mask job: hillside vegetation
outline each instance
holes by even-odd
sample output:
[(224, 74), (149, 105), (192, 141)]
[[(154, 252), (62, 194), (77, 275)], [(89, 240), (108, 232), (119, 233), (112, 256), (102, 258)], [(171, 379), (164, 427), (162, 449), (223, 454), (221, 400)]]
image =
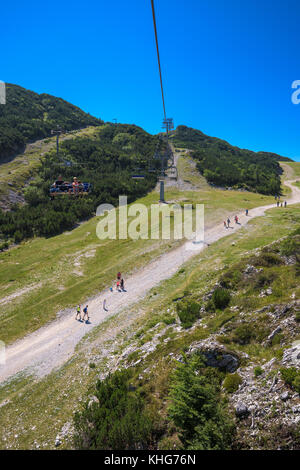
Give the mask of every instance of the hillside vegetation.
[(224, 141), (214, 137), (210, 137), (198, 130), (179, 125), (171, 137), (173, 143), (178, 147), (192, 150), (191, 155), (197, 162), (197, 168), (211, 184), (224, 187), (233, 187), (235, 190), (240, 188), (265, 194), (269, 194), (276, 195), (281, 193), (281, 187), (280, 177), (282, 170), (278, 161), (285, 161), (290, 159), (278, 155), (266, 152), (255, 152), (235, 147)]
[[(134, 448), (141, 444), (144, 448), (175, 449), (279, 449), (298, 449), (300, 445), (296, 411), (300, 401), (295, 373), (291, 364), (282, 362), (299, 336), (299, 315), (295, 298), (299, 297), (298, 267), (299, 263), (299, 206), (285, 209), (275, 208), (264, 217), (256, 219), (230, 237), (225, 237), (191, 260), (171, 278), (163, 282), (137, 303), (126, 307), (97, 327), (78, 346), (70, 361), (44, 378), (18, 377), (0, 387), (0, 412), (3, 429), (0, 439), (2, 448), (52, 449), (58, 441), (60, 448)], [(206, 345), (209, 351), (221, 353), (225, 351), (238, 359), (238, 370), (233, 372), (210, 367), (203, 363), (202, 348)], [(184, 310), (176, 306), (180, 302), (193, 310), (192, 326), (185, 325), (179, 313)], [(214, 303), (216, 289), (221, 287), (230, 293), (230, 299), (226, 306)], [(244, 416), (237, 415), (236, 409), (241, 401), (246, 407)], [(24, 249), (24, 260), (29, 250), (30, 242), (18, 249), (20, 254)], [(86, 230), (83, 226), (71, 233), (70, 238), (79, 230), (82, 237)], [(34, 241), (43, 255), (42, 239)], [(93, 281), (97, 276), (88, 269), (87, 276)], [(281, 329), (271, 340), (267, 339), (280, 325)], [(288, 397), (285, 402), (280, 396), (287, 393)], [(259, 295), (270, 288), (272, 293)], [(10, 259), (11, 270), (15, 259)], [(99, 257), (96, 264), (102, 268)], [(139, 410), (138, 416), (132, 409)]]
[(91, 125), (101, 125), (103, 122), (64, 100), (44, 93), (40, 94), (25, 89), (17, 85), (10, 84), (6, 84), (6, 104), (0, 107), (0, 163), (13, 156), (24, 149), (26, 143), (50, 136), (51, 130), (59, 126), (66, 131), (77, 129)]
[[(128, 195), (128, 203), (144, 195), (153, 188), (156, 182), (156, 176), (152, 173), (143, 181), (132, 180), (132, 175), (136, 167), (147, 167), (157, 148), (163, 148), (164, 144), (158, 137), (150, 135), (137, 126), (131, 125), (112, 125), (108, 124), (95, 129), (92, 136), (76, 138), (62, 143), (59, 158), (54, 150), (48, 153), (42, 161), (36, 176), (24, 193), (27, 204), (23, 206), (14, 206), (10, 212), (0, 211), (0, 236), (3, 240), (4, 249), (11, 241), (19, 242), (24, 239), (36, 236), (52, 236), (73, 228), (76, 223), (91, 216), (100, 203), (109, 203), (117, 206), (119, 195)], [(67, 195), (51, 201), (49, 195), (49, 187), (60, 174), (67, 181), (72, 181), (75, 175), (81, 181), (92, 183), (93, 191), (86, 198), (73, 198)], [(63, 161), (68, 161), (68, 166), (64, 165)]]

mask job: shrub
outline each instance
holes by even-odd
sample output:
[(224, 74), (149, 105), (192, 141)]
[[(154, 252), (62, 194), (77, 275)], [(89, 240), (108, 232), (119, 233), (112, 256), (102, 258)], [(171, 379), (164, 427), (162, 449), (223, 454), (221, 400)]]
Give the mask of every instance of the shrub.
[(220, 375), (218, 379), (216, 371), (209, 373), (205, 373), (209, 368), (203, 370), (203, 363), (200, 355), (194, 354), (184, 363), (178, 365), (172, 377), (169, 396), (172, 404), (168, 407), (168, 417), (173, 421), (179, 432), (180, 439), (185, 449), (202, 450), (223, 450), (230, 449), (234, 429), (234, 425), (230, 418), (220, 395)]
[(176, 307), (179, 318), (183, 327), (186, 328), (190, 328), (194, 323), (200, 316), (200, 306), (197, 302), (191, 301), (182, 301), (177, 303)]
[(262, 252), (259, 256), (254, 258), (253, 262), (254, 266), (272, 267), (271, 266), (283, 264), (283, 262), (279, 255), (275, 253), (267, 252)]
[(242, 275), (241, 274), (241, 270), (235, 269), (230, 269), (221, 276), (220, 281), (221, 286), (226, 289), (232, 289), (236, 287), (237, 285), (241, 280)]
[(251, 325), (246, 323), (239, 326), (234, 330), (232, 338), (232, 341), (241, 345), (245, 345), (250, 343), (252, 339), (256, 338), (256, 333), (254, 327)]
[(286, 256), (290, 256), (294, 254), (298, 254), (299, 256), (300, 250), (300, 234), (296, 231), (292, 234), (285, 240), (281, 243), (280, 250), (281, 254)]
[(267, 273), (263, 273), (259, 274), (256, 280), (255, 285), (254, 287), (260, 289), (264, 287), (270, 286), (272, 283), (276, 278), (276, 277), (275, 273), (269, 272)]
[(263, 374), (263, 369), (259, 366), (258, 366), (254, 368), (254, 373), (255, 377), (258, 377)]
[(234, 373), (234, 374), (227, 375), (223, 383), (223, 387), (225, 388), (227, 392), (232, 393), (233, 393), (238, 390), (239, 386), (242, 382), (242, 378), (241, 377), (238, 373)]
[(97, 382), (95, 395), (99, 400), (89, 407), (88, 401), (81, 412), (76, 412), (74, 419), (75, 434), (74, 435), (74, 441), (76, 449), (103, 449), (107, 450), (120, 449), (120, 450), (146, 448), (152, 441), (152, 433), (154, 433), (154, 429), (152, 420), (145, 410), (145, 405), (143, 400), (136, 391), (129, 387), (129, 381), (132, 376), (132, 372), (128, 369), (123, 371), (118, 371), (113, 374), (108, 376), (105, 380)]
[(170, 325), (176, 323), (176, 321), (175, 317), (174, 317), (170, 315), (165, 315), (167, 316), (164, 316), (162, 320), (165, 325)]
[(290, 367), (292, 368), (282, 368), (280, 369), (281, 375), (285, 383), (290, 386), (296, 390), (296, 392), (300, 394), (300, 370), (299, 370), (294, 367)]
[(230, 293), (227, 289), (221, 288), (217, 288), (214, 292), (212, 297), (212, 301), (216, 309), (224, 309), (229, 305), (230, 299), (231, 298)]

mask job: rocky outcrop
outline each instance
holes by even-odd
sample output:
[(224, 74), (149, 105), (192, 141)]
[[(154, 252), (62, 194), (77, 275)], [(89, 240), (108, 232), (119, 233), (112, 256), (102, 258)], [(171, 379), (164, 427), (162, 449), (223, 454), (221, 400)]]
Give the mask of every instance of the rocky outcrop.
[(225, 371), (230, 373), (235, 372), (238, 368), (240, 364), (240, 360), (237, 354), (226, 350), (224, 346), (220, 344), (215, 341), (209, 340), (206, 340), (192, 344), (187, 352), (187, 355), (191, 354), (195, 352), (201, 352), (205, 360), (206, 366), (219, 368)]
[(283, 356), (282, 360), (282, 364), (286, 367), (300, 367), (300, 341), (295, 341), (297, 342), (294, 342), (291, 348), (285, 350)]

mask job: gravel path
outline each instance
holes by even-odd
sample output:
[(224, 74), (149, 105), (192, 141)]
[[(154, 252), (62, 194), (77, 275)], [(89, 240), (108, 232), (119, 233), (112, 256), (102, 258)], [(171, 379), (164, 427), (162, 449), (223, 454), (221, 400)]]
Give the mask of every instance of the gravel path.
[[(181, 246), (161, 256), (133, 275), (126, 280), (126, 286), (127, 292), (101, 292), (95, 297), (88, 301), (91, 323), (87, 324), (75, 321), (75, 312), (65, 311), (59, 318), (13, 344), (6, 349), (6, 365), (0, 365), (0, 382), (3, 382), (21, 371), (43, 376), (60, 366), (71, 357), (76, 346), (83, 336), (111, 315), (119, 312), (128, 306), (142, 299), (150, 289), (156, 286), (162, 281), (173, 276), (177, 272), (181, 265), (204, 249), (207, 243), (212, 243), (235, 232), (253, 218), (264, 215), (265, 210), (276, 206), (274, 204), (266, 206), (262, 206), (251, 210), (247, 218), (244, 213), (237, 213), (241, 225), (234, 224), (231, 229), (224, 229), (223, 221), (218, 225), (207, 229), (205, 235), (205, 243), (195, 244), (190, 240)], [(300, 202), (300, 189), (292, 185), (292, 181), (284, 183), (292, 189), (292, 195), (287, 203), (291, 204)], [(108, 311), (103, 311), (103, 301), (106, 297)], [(234, 214), (224, 214), (233, 220)]]

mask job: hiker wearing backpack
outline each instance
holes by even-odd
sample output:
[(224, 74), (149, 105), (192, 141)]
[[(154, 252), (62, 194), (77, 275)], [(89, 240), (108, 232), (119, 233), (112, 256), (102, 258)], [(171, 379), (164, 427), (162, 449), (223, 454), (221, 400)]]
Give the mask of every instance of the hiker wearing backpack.
[(84, 322), (86, 318), (86, 322), (87, 321), (89, 320), (88, 311), (88, 306), (87, 304), (85, 308), (84, 306), (83, 313), (84, 311), (83, 320)]

